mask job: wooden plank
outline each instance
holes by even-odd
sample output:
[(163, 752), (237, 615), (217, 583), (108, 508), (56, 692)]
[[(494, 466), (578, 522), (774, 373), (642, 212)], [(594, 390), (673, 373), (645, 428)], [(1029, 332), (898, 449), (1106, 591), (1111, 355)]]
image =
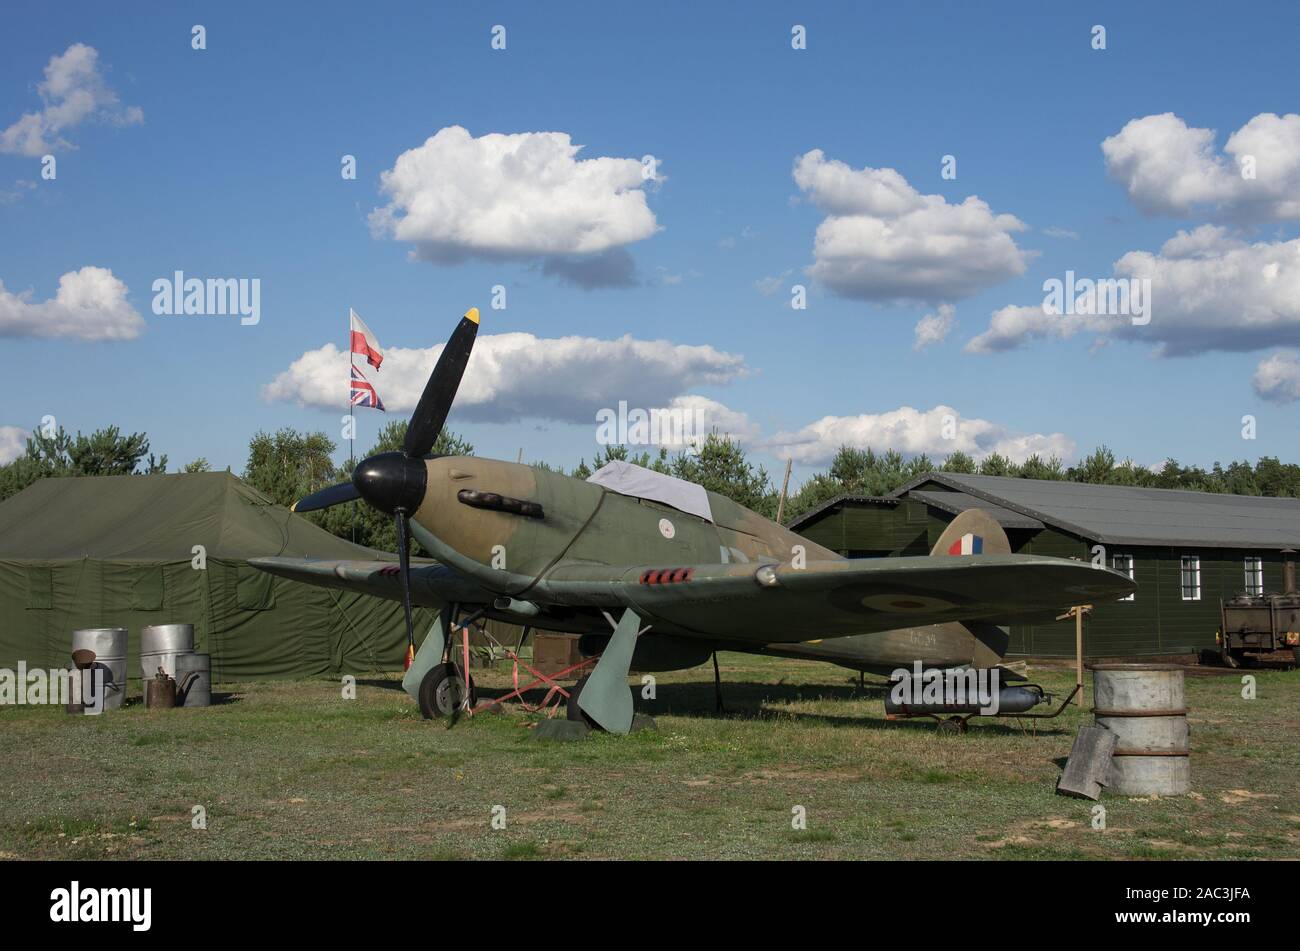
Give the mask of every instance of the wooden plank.
[(1068, 760), (1057, 787), (1058, 794), (1093, 800), (1099, 799), (1116, 745), (1116, 735), (1110, 731), (1100, 726), (1084, 725), (1079, 728)]

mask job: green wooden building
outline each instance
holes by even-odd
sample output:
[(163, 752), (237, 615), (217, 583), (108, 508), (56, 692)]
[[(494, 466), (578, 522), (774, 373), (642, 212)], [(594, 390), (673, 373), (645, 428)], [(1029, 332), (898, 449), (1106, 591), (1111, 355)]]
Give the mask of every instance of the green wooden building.
[[(1217, 649), (1221, 602), (1243, 592), (1282, 591), (1284, 551), (1300, 548), (1300, 500), (930, 472), (883, 498), (844, 495), (798, 517), (788, 527), (814, 541), (851, 558), (927, 554), (951, 518), (971, 507), (984, 508), (1001, 523), (1015, 552), (1089, 560), (1104, 556), (1106, 564), (1130, 575), (1139, 585), (1131, 599), (1097, 606), (1087, 623), (1086, 652), (1090, 658), (1196, 654)], [(1011, 655), (1063, 658), (1075, 654), (1072, 621), (1012, 626)]]

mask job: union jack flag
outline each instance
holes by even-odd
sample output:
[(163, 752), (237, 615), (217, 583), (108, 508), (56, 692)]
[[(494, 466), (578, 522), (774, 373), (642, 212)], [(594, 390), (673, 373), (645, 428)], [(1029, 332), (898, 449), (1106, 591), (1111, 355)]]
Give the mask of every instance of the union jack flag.
[(373, 385), (368, 382), (356, 366), (351, 365), (350, 405), (375, 408), (381, 411), (386, 411), (383, 403)]

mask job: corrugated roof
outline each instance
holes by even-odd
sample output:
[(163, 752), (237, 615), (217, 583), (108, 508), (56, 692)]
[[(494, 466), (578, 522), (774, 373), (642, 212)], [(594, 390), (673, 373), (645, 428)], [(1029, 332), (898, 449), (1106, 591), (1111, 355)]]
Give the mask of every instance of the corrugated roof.
[(795, 530), (809, 523), (824, 513), (845, 503), (863, 503), (884, 504), (897, 507), (901, 500), (893, 497), (881, 497), (857, 495), (847, 493), (829, 499), (817, 506), (787, 521), (784, 527)]
[(979, 508), (991, 515), (1003, 528), (1039, 530), (1044, 529), (1044, 523), (1040, 520), (964, 492), (954, 491), (912, 491), (908, 497), (918, 499), (952, 514), (957, 515), (971, 508)]
[(932, 482), (1058, 527), (1081, 537), (1102, 543), (1186, 547), (1269, 548), (1300, 548), (1300, 500), (1043, 480), (935, 472), (918, 478), (891, 493), (896, 497), (932, 495), (936, 490), (917, 491), (917, 487)]

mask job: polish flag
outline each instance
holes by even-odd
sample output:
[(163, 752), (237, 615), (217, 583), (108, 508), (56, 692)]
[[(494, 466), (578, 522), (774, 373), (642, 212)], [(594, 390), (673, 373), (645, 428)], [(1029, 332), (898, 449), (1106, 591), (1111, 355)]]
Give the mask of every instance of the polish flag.
[(383, 355), (377, 340), (373, 334), (358, 315), (350, 309), (350, 347), (351, 353), (365, 356), (369, 364), (376, 369), (379, 369), (383, 359)]
[(963, 555), (980, 554), (982, 551), (982, 538), (972, 533), (967, 533), (953, 543), (948, 550), (948, 554), (953, 555)]

